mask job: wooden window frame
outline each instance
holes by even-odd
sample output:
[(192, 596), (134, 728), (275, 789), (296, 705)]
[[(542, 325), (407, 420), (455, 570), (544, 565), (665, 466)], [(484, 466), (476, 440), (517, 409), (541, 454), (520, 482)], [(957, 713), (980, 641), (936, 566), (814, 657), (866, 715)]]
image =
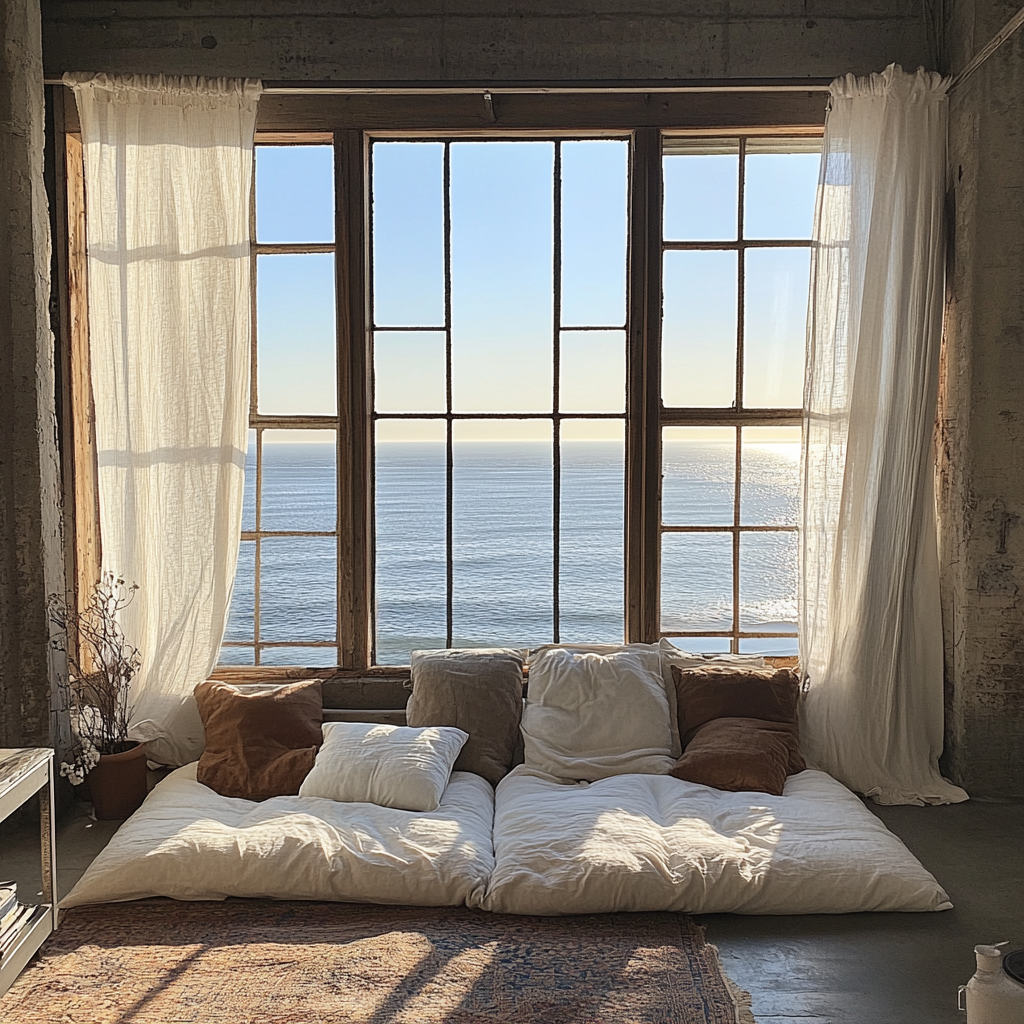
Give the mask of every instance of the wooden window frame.
[[(335, 669), (218, 665), (215, 677), (279, 680), (315, 674), (333, 680), (337, 699), (352, 707), (383, 707), (374, 686), (407, 677), (408, 669), (371, 665), (373, 644), (372, 375), (368, 284), (369, 158), (371, 138), (419, 136), (477, 138), (504, 136), (630, 137), (627, 315), (625, 534), (624, 597), (626, 642), (656, 642), (660, 636), (660, 493), (662, 426), (752, 423), (753, 411), (666, 409), (660, 400), (662, 133), (724, 136), (821, 135), (825, 103), (821, 91), (578, 94), (508, 93), (491, 97), (483, 88), (479, 94), (439, 95), (266, 95), (260, 100), (256, 143), (299, 144), (331, 142), (334, 148), (338, 414), (327, 425), (338, 430), (338, 614), (339, 666)], [(99, 528), (85, 305), (84, 211), (79, 120), (71, 91), (55, 86), (55, 140), (58, 144), (58, 220), (67, 226), (67, 236), (56, 240), (63, 262), (60, 270), (62, 385), (66, 543), (79, 594), (99, 569)], [(257, 417), (260, 429), (298, 425), (291, 417)], [(771, 422), (793, 422), (792, 410)]]

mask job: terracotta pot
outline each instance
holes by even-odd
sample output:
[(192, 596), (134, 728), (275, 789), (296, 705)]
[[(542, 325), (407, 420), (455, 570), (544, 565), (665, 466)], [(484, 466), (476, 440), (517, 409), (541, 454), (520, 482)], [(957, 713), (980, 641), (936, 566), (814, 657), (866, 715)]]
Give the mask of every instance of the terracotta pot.
[(121, 753), (100, 755), (99, 761), (88, 774), (83, 785), (89, 784), (88, 796), (93, 802), (96, 818), (102, 820), (125, 819), (139, 808), (147, 795), (147, 767), (144, 743), (138, 743)]

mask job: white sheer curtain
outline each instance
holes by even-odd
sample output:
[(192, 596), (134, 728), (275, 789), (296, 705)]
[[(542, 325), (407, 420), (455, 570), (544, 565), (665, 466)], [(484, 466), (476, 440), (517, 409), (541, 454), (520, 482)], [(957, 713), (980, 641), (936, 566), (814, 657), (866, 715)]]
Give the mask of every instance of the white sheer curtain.
[(805, 396), (800, 644), (809, 687), (803, 704), (802, 739), (807, 757), (855, 790), (884, 803), (943, 803), (965, 800), (968, 794), (939, 776), (937, 761), (943, 743), (943, 654), (935, 526), (932, 434), (935, 420), (943, 302), (945, 155), (948, 81), (922, 70), (912, 75), (892, 65), (885, 72), (858, 79), (850, 75), (833, 83), (825, 132), (812, 258)]
[(256, 81), (82, 74), (64, 77), (75, 92), (82, 122), (86, 193), (90, 349), (95, 404), (103, 568), (140, 587), (121, 624), (144, 657), (134, 688), (133, 738), (147, 741), (149, 759), (168, 764), (184, 764), (201, 753), (204, 735), (191, 691), (214, 667), (225, 628), (238, 552), (247, 432), (250, 322), (249, 209), (256, 107), (262, 86)]

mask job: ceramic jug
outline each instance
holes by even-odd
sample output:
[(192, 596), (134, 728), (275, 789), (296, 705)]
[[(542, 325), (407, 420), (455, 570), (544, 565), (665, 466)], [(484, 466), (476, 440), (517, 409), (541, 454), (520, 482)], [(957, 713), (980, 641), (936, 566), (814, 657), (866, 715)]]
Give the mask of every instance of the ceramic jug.
[(967, 984), (959, 988), (959, 1007), (964, 1010), (964, 1000), (966, 996), (967, 1024), (1024, 1024), (1024, 986), (1007, 975), (1002, 969), (1002, 948), (1006, 942), (995, 945), (977, 945), (975, 949), (977, 964), (977, 971)]

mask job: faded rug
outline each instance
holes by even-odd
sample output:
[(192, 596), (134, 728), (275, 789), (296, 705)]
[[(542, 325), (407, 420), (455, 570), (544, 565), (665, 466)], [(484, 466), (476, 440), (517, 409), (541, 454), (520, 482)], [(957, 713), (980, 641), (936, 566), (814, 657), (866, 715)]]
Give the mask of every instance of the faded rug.
[(503, 916), (460, 908), (420, 908), (248, 900), (188, 903), (165, 900), (148, 901), (72, 909), (63, 916), (60, 927), (0, 1003), (0, 1019), (21, 1024), (307, 1024), (688, 1024), (735, 1024), (753, 1021), (745, 994), (737, 991), (723, 974), (715, 947), (704, 942), (703, 930), (687, 916), (667, 913), (598, 915), (555, 918)]

